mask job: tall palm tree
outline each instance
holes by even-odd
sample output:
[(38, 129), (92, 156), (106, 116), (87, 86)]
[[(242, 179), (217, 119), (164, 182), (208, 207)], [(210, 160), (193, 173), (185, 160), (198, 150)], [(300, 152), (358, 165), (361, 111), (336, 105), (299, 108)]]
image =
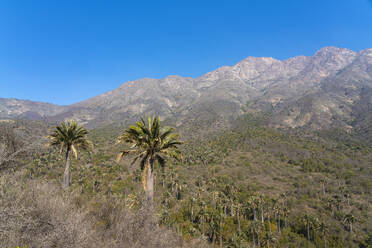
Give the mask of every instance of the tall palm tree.
[(83, 126), (79, 126), (76, 121), (72, 120), (71, 121), (63, 122), (59, 125), (55, 126), (55, 127), (49, 136), (51, 146), (59, 146), (61, 152), (65, 149), (65, 155), (66, 163), (65, 167), (63, 183), (64, 187), (68, 188), (71, 182), (70, 169), (70, 156), (71, 150), (77, 159), (78, 149), (88, 150), (92, 145), (90, 141), (88, 141), (87, 137), (88, 131)]
[(161, 166), (164, 166), (166, 162), (166, 157), (172, 157), (177, 159), (181, 159), (181, 154), (177, 146), (183, 143), (179, 139), (179, 135), (175, 133), (173, 128), (162, 128), (159, 117), (149, 118), (148, 116), (147, 123), (143, 118), (134, 125), (129, 126), (117, 139), (117, 143), (126, 143), (131, 145), (130, 149), (125, 149), (118, 154), (117, 161), (120, 161), (122, 157), (129, 155), (134, 155), (133, 163), (140, 159), (140, 165), (143, 172), (142, 182), (146, 195), (148, 206), (151, 211), (153, 208), (154, 186), (154, 175), (153, 171), (154, 167), (154, 162), (158, 161)]
[(206, 217), (207, 215), (206, 223), (208, 223), (209, 230), (208, 231), (209, 240), (212, 242), (213, 247), (215, 246), (216, 238), (219, 231), (219, 224), (218, 220), (219, 216), (218, 211), (213, 207), (211, 208), (207, 208), (207, 212)]
[(326, 239), (327, 241), (327, 234), (329, 233), (329, 229), (325, 222), (321, 222), (319, 225), (319, 231), (322, 233), (324, 245), (324, 248), (328, 247), (327, 246)]
[(257, 243), (258, 247), (261, 247), (261, 234), (262, 234), (264, 230), (264, 226), (261, 222), (257, 221), (252, 222), (254, 223), (257, 236)]
[(250, 209), (252, 210), (253, 214), (253, 220), (256, 221), (257, 219), (257, 212), (258, 204), (258, 200), (257, 196), (253, 195), (249, 197), (247, 202), (248, 204)]
[(256, 227), (253, 222), (252, 222), (250, 226), (252, 234), (252, 247), (255, 248), (256, 244), (255, 239)]
[(260, 208), (261, 214), (261, 222), (264, 223), (264, 210), (265, 200), (264, 195), (260, 194), (258, 196), (258, 204)]
[(276, 237), (271, 233), (267, 232), (266, 232), (263, 238), (263, 242), (265, 246), (265, 247), (270, 248), (271, 243), (272, 244), (275, 244), (277, 241)]
[(350, 214), (346, 214), (344, 218), (344, 223), (347, 223), (349, 226), (349, 232), (352, 233), (353, 231), (353, 224), (356, 220), (355, 216), (353, 214), (349, 213)]
[(224, 247), (223, 246), (223, 233), (224, 219), (225, 217), (223, 213), (223, 208), (220, 204), (219, 209), (219, 213), (218, 217), (219, 221), (219, 226), (218, 230), (219, 238), (219, 244), (220, 248)]
[(267, 200), (265, 204), (266, 212), (266, 213), (268, 224), (270, 234), (272, 232), (271, 225), (271, 216), (272, 206), (272, 202), (271, 200)]
[(312, 220), (312, 216), (311, 216), (308, 214), (304, 214), (302, 218), (302, 220), (305, 226), (306, 226), (307, 232), (307, 239), (309, 243), (310, 241), (310, 228)]
[(287, 228), (287, 219), (290, 213), (290, 209), (288, 207), (284, 207), (283, 211), (282, 215), (283, 213), (284, 221), (284, 227)]
[(280, 217), (282, 210), (280, 205), (278, 199), (273, 199), (273, 209), (275, 216), (277, 220), (277, 229), (279, 233), (281, 232), (280, 219)]
[(208, 216), (207, 208), (207, 204), (203, 201), (205, 200), (200, 199), (199, 202), (199, 207), (200, 209), (198, 214), (199, 218), (199, 223), (201, 226), (202, 235), (205, 235), (205, 223)]

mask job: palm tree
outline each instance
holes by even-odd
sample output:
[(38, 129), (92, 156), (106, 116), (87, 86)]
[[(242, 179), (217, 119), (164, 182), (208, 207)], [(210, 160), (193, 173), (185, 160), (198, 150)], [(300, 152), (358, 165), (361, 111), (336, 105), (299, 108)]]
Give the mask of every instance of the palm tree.
[(350, 214), (346, 214), (344, 218), (344, 223), (347, 223), (349, 226), (349, 232), (352, 233), (353, 231), (353, 224), (356, 220), (355, 216), (353, 214), (349, 213)]
[(307, 214), (305, 214), (304, 216), (303, 214), (303, 219), (302, 219), (304, 224), (305, 224), (307, 231), (307, 239), (309, 243), (310, 241), (310, 228), (312, 220), (312, 216), (311, 216)]
[(263, 195), (261, 194), (258, 195), (258, 201), (257, 201), (259, 208), (260, 206), (261, 216), (261, 222), (264, 223), (264, 211), (265, 199)]
[[(255, 248), (256, 244), (256, 240), (255, 238), (257, 231), (260, 227), (259, 228), (258, 222), (254, 221), (253, 221), (250, 223), (250, 227), (252, 235), (252, 247)], [(258, 238), (259, 240), (259, 237)]]
[(70, 169), (70, 152), (72, 151), (76, 158), (78, 154), (78, 149), (88, 150), (92, 146), (90, 141), (87, 140), (87, 136), (88, 132), (84, 127), (78, 125), (76, 121), (72, 120), (72, 121), (63, 122), (59, 125), (55, 126), (55, 127), (49, 136), (50, 141), (49, 145), (54, 146), (59, 146), (61, 152), (65, 149), (65, 154), (66, 162), (63, 183), (64, 187), (68, 188), (71, 182)]
[(258, 198), (254, 195), (253, 195), (249, 197), (247, 202), (249, 206), (249, 207), (253, 212), (253, 220), (256, 221), (257, 219), (257, 214), (258, 202)]
[(271, 201), (267, 200), (269, 201), (266, 201), (265, 206), (267, 211), (266, 212), (266, 213), (268, 224), (270, 234), (272, 232), (271, 227), (271, 215), (272, 205)]
[(327, 246), (326, 244), (327, 236), (327, 235), (329, 231), (328, 227), (325, 222), (321, 222), (319, 225), (319, 230), (322, 234), (323, 236), (324, 248), (328, 247)]
[(270, 246), (271, 244), (275, 244), (277, 240), (273, 234), (268, 232), (266, 232), (263, 238), (263, 242), (265, 246), (265, 247), (270, 248)]
[(284, 207), (283, 211), (284, 223), (284, 227), (287, 228), (287, 217), (288, 217), (290, 213), (290, 209), (288, 207)]
[(278, 199), (273, 199), (273, 210), (275, 214), (275, 216), (277, 220), (277, 228), (279, 233), (281, 232), (280, 221), (280, 217), (282, 210), (280, 204), (279, 206), (279, 202)]
[(239, 234), (235, 233), (234, 232), (229, 240), (229, 246), (227, 247), (238, 247), (240, 248), (242, 243), (242, 239)]
[(257, 243), (258, 247), (261, 247), (260, 238), (261, 240), (261, 235), (264, 230), (264, 227), (262, 223), (258, 221), (254, 221), (256, 227), (255, 228), (257, 236)]
[(241, 221), (240, 216), (241, 208), (242, 204), (238, 201), (236, 205), (237, 209), (236, 210), (237, 219), (238, 223), (238, 232), (240, 238), (241, 236)]
[(219, 228), (218, 217), (219, 219), (218, 213), (215, 208), (208, 208), (206, 214), (206, 218), (207, 216), (206, 222), (208, 223), (209, 231), (208, 233), (209, 239), (212, 242), (213, 246), (214, 247), (216, 239), (216, 235), (218, 234)]
[(142, 118), (134, 125), (129, 126), (117, 139), (117, 143), (126, 143), (131, 145), (131, 147), (120, 152), (117, 158), (118, 163), (122, 157), (129, 155), (135, 155), (132, 164), (134, 164), (139, 158), (141, 168), (143, 171), (143, 175), (142, 179), (143, 185), (146, 195), (148, 206), (152, 211), (153, 207), (154, 187), (154, 162), (157, 161), (162, 166), (164, 166), (166, 162), (166, 157), (171, 157), (176, 159), (180, 159), (181, 155), (178, 149), (178, 145), (182, 144), (182, 142), (178, 140), (179, 135), (175, 133), (173, 128), (161, 128), (160, 118), (156, 117), (152, 118), (148, 117), (147, 122)]
[(218, 212), (219, 212), (218, 216), (219, 224), (218, 232), (219, 236), (219, 242), (220, 248), (224, 247), (223, 246), (223, 229), (225, 217), (223, 207), (224, 206), (220, 203), (218, 207)]
[(207, 207), (206, 203), (201, 199), (199, 201), (199, 206), (200, 210), (198, 214), (199, 218), (200, 226), (201, 224), (202, 235), (205, 235), (205, 223), (208, 216)]

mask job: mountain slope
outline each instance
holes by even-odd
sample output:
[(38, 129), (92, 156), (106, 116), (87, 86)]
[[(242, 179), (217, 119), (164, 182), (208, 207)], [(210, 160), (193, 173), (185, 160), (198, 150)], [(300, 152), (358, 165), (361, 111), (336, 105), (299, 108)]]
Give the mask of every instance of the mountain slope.
[[(289, 128), (308, 127), (312, 129), (321, 129), (334, 127), (346, 130), (363, 129), (368, 125), (371, 114), (369, 107), (364, 107), (371, 94), (372, 82), (371, 70), (372, 72), (371, 49), (355, 52), (348, 49), (332, 47), (321, 48), (314, 56), (300, 56), (281, 61), (273, 58), (261, 58), (249, 57), (232, 66), (225, 66), (197, 78), (185, 78), (177, 76), (171, 76), (161, 79), (153, 79), (147, 78), (125, 83), (116, 89), (88, 100), (65, 107), (50, 107), (42, 106), (37, 114), (41, 116), (48, 116), (49, 120), (56, 121), (73, 118), (92, 127), (111, 123), (124, 122), (135, 119), (145, 114), (157, 114), (180, 125), (190, 123), (207, 123), (212, 126), (221, 121), (228, 125), (229, 121), (246, 112), (267, 112), (272, 114), (268, 122), (271, 126)], [(13, 111), (11, 116), (21, 115), (28, 111)]]
[(0, 119), (24, 118), (29, 119), (34, 119), (38, 120), (46, 116), (50, 116), (58, 114), (65, 111), (65, 107), (47, 103), (31, 101), (27, 100), (12, 99), (0, 98)]

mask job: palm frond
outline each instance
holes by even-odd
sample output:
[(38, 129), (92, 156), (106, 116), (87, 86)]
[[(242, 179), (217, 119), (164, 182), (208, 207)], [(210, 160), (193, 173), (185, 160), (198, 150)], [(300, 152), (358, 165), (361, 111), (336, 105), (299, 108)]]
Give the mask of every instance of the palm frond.
[(157, 160), (158, 161), (160, 166), (163, 167), (165, 166), (166, 160), (165, 158), (158, 154), (155, 155), (155, 160)]
[(132, 154), (136, 154), (140, 151), (136, 150), (123, 150), (123, 151), (119, 153), (116, 159), (116, 162), (119, 163), (121, 159), (125, 156)]
[(77, 159), (78, 155), (77, 151), (74, 145), (71, 145), (71, 148), (74, 154), (76, 159)]

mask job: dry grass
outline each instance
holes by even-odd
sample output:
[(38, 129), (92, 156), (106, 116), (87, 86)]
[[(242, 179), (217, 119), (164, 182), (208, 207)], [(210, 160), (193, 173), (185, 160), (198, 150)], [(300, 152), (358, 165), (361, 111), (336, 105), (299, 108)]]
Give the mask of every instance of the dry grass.
[(188, 247), (203, 247), (202, 243), (194, 244), (185, 244), (179, 236), (172, 232), (156, 225), (147, 212), (142, 210), (132, 211), (122, 206), (119, 201), (111, 198), (95, 199), (88, 202), (83, 202), (82, 197), (77, 194), (63, 191), (58, 185), (32, 180), (26, 180), (21, 172), (0, 176), (0, 247), (9, 247), (26, 244), (28, 248), (37, 247), (59, 247), (63, 248), (74, 247)]

